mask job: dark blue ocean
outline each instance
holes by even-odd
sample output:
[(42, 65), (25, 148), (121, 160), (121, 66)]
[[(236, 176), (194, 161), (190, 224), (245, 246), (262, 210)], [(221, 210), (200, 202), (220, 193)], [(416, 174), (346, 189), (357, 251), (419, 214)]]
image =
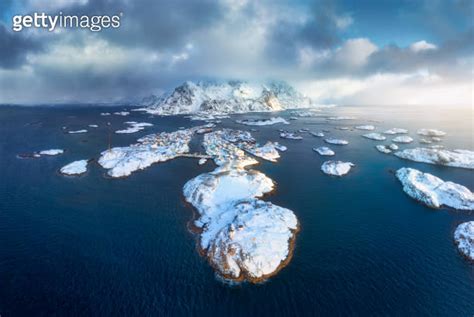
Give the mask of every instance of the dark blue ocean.
[[(141, 136), (158, 131), (170, 131), (199, 124), (183, 117), (155, 117), (132, 111), (130, 116), (99, 116), (100, 112), (131, 109), (125, 106), (117, 107), (77, 106), (0, 107), (0, 316), (266, 316), (474, 316), (474, 266), (459, 254), (453, 242), (453, 231), (459, 223), (474, 219), (474, 213), (430, 209), (407, 197), (392, 172), (401, 167), (413, 167), (474, 189), (474, 171), (416, 163), (380, 153), (373, 148), (378, 142), (360, 137), (365, 131), (340, 131), (337, 126), (373, 124), (380, 130), (393, 127), (408, 128), (412, 137), (418, 138), (414, 132), (419, 128), (438, 128), (448, 133), (442, 144), (448, 148), (474, 149), (472, 109), (420, 107), (343, 107), (324, 110), (323, 115), (355, 115), (358, 119), (350, 121), (326, 121), (323, 117), (301, 118), (286, 126), (279, 125), (260, 127), (252, 134), (260, 141), (273, 140), (289, 146), (278, 163), (262, 162), (257, 168), (277, 182), (277, 192), (266, 199), (295, 211), (301, 226), (292, 260), (279, 274), (262, 284), (229, 285), (216, 278), (213, 270), (197, 252), (195, 236), (187, 229), (193, 213), (183, 202), (182, 187), (187, 180), (214, 168), (212, 161), (200, 167), (194, 159), (182, 158), (154, 165), (125, 179), (108, 179), (97, 163), (90, 164), (86, 175), (75, 178), (60, 176), (57, 169), (74, 160), (98, 157), (108, 144), (108, 129), (105, 123), (110, 122), (112, 131), (126, 127), (122, 122), (131, 120), (150, 122), (155, 125), (136, 134), (112, 135), (112, 146), (128, 145)], [(336, 152), (336, 159), (353, 161), (357, 166), (346, 176), (337, 179), (323, 174), (319, 169), (323, 160), (311, 147), (323, 145), (322, 139), (306, 135), (303, 141), (279, 140), (278, 128), (295, 129), (329, 130), (328, 136), (338, 136), (349, 140), (349, 146), (331, 146)], [(35, 159), (18, 159), (16, 154), (61, 147), (67, 151), (61, 156)], [(70, 129), (89, 129), (89, 133), (72, 135), (63, 133), (63, 125)], [(226, 118), (220, 126), (248, 129)], [(269, 116), (253, 114), (239, 117), (262, 117)], [(86, 128), (90, 124), (98, 124), (99, 128)], [(418, 142), (404, 147), (419, 146)]]

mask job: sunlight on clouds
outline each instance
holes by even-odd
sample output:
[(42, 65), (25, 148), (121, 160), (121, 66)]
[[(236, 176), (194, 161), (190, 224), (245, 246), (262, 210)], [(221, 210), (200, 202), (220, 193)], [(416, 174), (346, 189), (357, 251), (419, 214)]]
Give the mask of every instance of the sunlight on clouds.
[(348, 39), (335, 53), (335, 60), (339, 63), (346, 66), (351, 67), (358, 67), (364, 65), (370, 55), (378, 50), (377, 46), (369, 40), (365, 38)]
[(424, 40), (416, 42), (415, 42), (410, 45), (410, 50), (417, 52), (429, 50), (433, 50), (437, 49), (437, 46), (431, 43), (429, 43)]
[(440, 105), (473, 106), (473, 94), (474, 84), (469, 82), (444, 79), (438, 75), (429, 73), (426, 69), (414, 73), (404, 74), (378, 74), (370, 76), (364, 79), (352, 79), (348, 78), (325, 80), (317, 80), (305, 82), (301, 82), (296, 85), (300, 90), (310, 97), (315, 99), (318, 103), (326, 103), (349, 104), (356, 105), (360, 104), (379, 105)]

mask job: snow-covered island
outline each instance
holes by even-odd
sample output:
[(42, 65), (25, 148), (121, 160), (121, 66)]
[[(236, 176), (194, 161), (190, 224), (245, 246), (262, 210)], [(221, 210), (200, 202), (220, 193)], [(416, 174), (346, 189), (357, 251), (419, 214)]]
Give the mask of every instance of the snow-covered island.
[(383, 132), (385, 134), (391, 135), (400, 134), (407, 134), (408, 132), (408, 130), (407, 129), (397, 128), (392, 128), (390, 129), (389, 129)]
[(292, 132), (284, 131), (286, 132), (281, 132), (280, 135), (281, 138), (296, 140), (302, 140), (303, 138), (303, 137), (299, 135)]
[(356, 126), (355, 129), (362, 130), (371, 131), (375, 130), (375, 126), (371, 125), (359, 125), (361, 126)]
[(195, 207), (199, 215), (194, 224), (200, 236), (199, 247), (211, 264), (222, 277), (236, 281), (258, 282), (276, 273), (287, 264), (291, 257), (296, 232), (298, 228), (298, 221), (292, 211), (260, 199), (263, 195), (272, 191), (275, 185), (270, 178), (258, 171), (246, 169), (246, 167), (258, 163), (240, 149), (239, 143), (246, 142), (250, 145), (249, 136), (237, 131), (228, 129), (212, 132), (204, 135), (203, 145), (207, 155), (211, 156), (219, 167), (212, 172), (199, 175), (185, 184), (183, 191), (186, 200)]
[(50, 156), (54, 156), (59, 155), (64, 153), (64, 150), (60, 149), (51, 149), (47, 150), (43, 150), (38, 153), (41, 155)]
[(310, 132), (311, 135), (315, 137), (323, 137), (326, 135), (322, 132)]
[(89, 131), (85, 129), (79, 129), (81, 130), (76, 130), (68, 131), (69, 134), (79, 134), (86, 133)]
[(409, 136), (408, 136), (402, 135), (404, 136), (399, 136), (395, 137), (392, 141), (396, 143), (405, 144), (407, 144), (413, 142), (413, 138), (412, 138)]
[(283, 118), (281, 117), (272, 117), (274, 118), (266, 119), (259, 119), (251, 120), (253, 119), (236, 120), (237, 123), (250, 126), (261, 126), (279, 124), (289, 124), (289, 122)]
[(129, 176), (132, 172), (146, 168), (155, 163), (169, 160), (189, 152), (189, 143), (193, 134), (202, 126), (192, 128), (168, 133), (164, 132), (155, 134), (151, 134), (139, 139), (138, 143), (123, 147), (115, 147), (102, 152), (98, 162), (103, 168), (108, 169), (107, 174), (112, 177), (122, 177)]
[(387, 154), (389, 154), (393, 152), (391, 151), (395, 151), (399, 149), (398, 145), (391, 143), (393, 144), (387, 145), (376, 145), (376, 149), (380, 152)]
[(418, 162), (455, 167), (470, 169), (474, 169), (474, 152), (467, 150), (461, 150), (459, 149), (450, 151), (436, 148), (414, 148), (412, 149), (407, 149), (400, 151), (394, 153), (397, 157)]
[(396, 173), (398, 180), (402, 183), (404, 191), (412, 198), (432, 208), (438, 208), (445, 206), (460, 210), (474, 210), (474, 194), (467, 188), (461, 185), (452, 182), (446, 181), (428, 173), (424, 173), (412, 168), (400, 168)]
[(398, 150), (398, 145), (392, 143), (392, 144), (387, 145), (381, 144), (375, 146), (375, 147), (378, 151), (383, 153), (388, 154), (392, 153), (392, 151), (394, 151)]
[(88, 160), (79, 160), (68, 164), (64, 166), (60, 169), (60, 173), (65, 175), (76, 176), (83, 174), (87, 171), (87, 168)]
[(335, 154), (335, 152), (328, 147), (322, 146), (324, 147), (313, 148), (313, 150), (322, 156), (334, 156)]
[(22, 153), (18, 154), (17, 157), (23, 159), (34, 159), (39, 158), (43, 156), (56, 156), (64, 153), (64, 150), (60, 149), (51, 149), (47, 150), (43, 150), (38, 152)]
[(469, 260), (474, 261), (474, 221), (469, 221), (458, 225), (454, 233), (454, 240), (457, 246), (459, 251)]
[(392, 153), (392, 150), (386, 145), (377, 145), (375, 146), (378, 151), (383, 153), (388, 154)]
[(118, 112), (114, 112), (114, 115), (125, 116), (127, 116), (131, 113), (127, 111), (120, 111)]
[(325, 142), (329, 144), (338, 145), (346, 145), (350, 143), (347, 140), (331, 138), (326, 138), (328, 139), (324, 139)]
[(383, 135), (382, 134), (373, 132), (374, 133), (368, 133), (363, 135), (363, 137), (368, 139), (380, 141), (386, 140), (386, 137)]
[(321, 165), (321, 170), (326, 174), (336, 176), (342, 176), (346, 174), (350, 171), (351, 167), (355, 166), (354, 164), (350, 162), (336, 161), (326, 161)]

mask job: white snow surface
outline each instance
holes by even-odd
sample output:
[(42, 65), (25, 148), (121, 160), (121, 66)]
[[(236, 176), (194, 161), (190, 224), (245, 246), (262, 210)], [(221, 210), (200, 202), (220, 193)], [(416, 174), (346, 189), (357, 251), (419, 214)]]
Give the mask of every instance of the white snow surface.
[(115, 115), (123, 116), (127, 116), (131, 113), (127, 111), (121, 111), (119, 112), (114, 112)]
[(276, 144), (272, 142), (267, 142), (265, 145), (261, 146), (259, 144), (255, 143), (247, 143), (239, 144), (238, 146), (242, 149), (253, 155), (269, 161), (276, 162), (280, 156), (277, 150), (280, 146), (279, 144)]
[(86, 133), (89, 131), (85, 129), (81, 129), (81, 130), (68, 131), (69, 134), (77, 134)]
[(397, 156), (401, 158), (418, 162), (455, 167), (470, 169), (474, 169), (474, 151), (464, 150), (459, 149), (455, 150), (447, 150), (435, 148), (415, 148), (411, 149), (407, 149), (393, 153)]
[(407, 134), (408, 132), (408, 130), (407, 129), (397, 128), (392, 128), (390, 129), (389, 129), (383, 132), (385, 134), (393, 135), (396, 134)]
[(313, 148), (314, 151), (323, 156), (334, 156), (335, 154), (335, 152), (328, 147), (322, 146), (323, 147)]
[(296, 108), (309, 108), (312, 104), (311, 100), (299, 93), (293, 88), (286, 83), (276, 82), (261, 84), (245, 82), (232, 81), (220, 83), (206, 82), (199, 82), (195, 83), (189, 81), (174, 89), (171, 94), (153, 104), (148, 106), (147, 111), (152, 114), (165, 115), (187, 114), (196, 113), (223, 114), (253, 112), (265, 112)]
[(382, 134), (373, 132), (374, 133), (368, 133), (363, 135), (363, 137), (369, 139), (379, 141), (387, 140), (385, 139), (387, 138), (383, 135)]
[(325, 136), (323, 132), (310, 132), (311, 135), (317, 137), (323, 137)]
[(371, 131), (375, 130), (375, 126), (371, 125), (362, 125), (354, 127), (359, 130), (362, 130)]
[(287, 151), (287, 147), (277, 142), (273, 142), (273, 145), (278, 151), (283, 152)]
[(347, 140), (331, 138), (328, 138), (324, 140), (325, 142), (329, 144), (340, 145), (346, 145), (350, 143)]
[(67, 175), (79, 175), (84, 173), (88, 170), (87, 169), (88, 160), (77, 160), (62, 167), (60, 170), (61, 173)]
[(242, 149), (250, 153), (249, 149), (278, 154), (275, 143), (269, 142), (262, 147), (257, 146), (249, 132), (227, 129), (222, 129), (204, 135), (203, 144), (206, 154), (210, 155), (219, 167), (212, 172), (199, 175), (185, 184), (183, 191), (186, 200), (194, 206), (199, 213), (199, 217), (195, 222), (196, 227), (200, 228), (200, 247), (212, 265), (220, 275), (230, 279), (255, 281), (276, 272), (289, 255), (290, 242), (293, 238), (298, 225), (296, 217), (291, 210), (260, 200), (260, 197), (274, 189), (274, 182), (261, 172), (244, 168), (258, 162), (245, 153)]
[(410, 136), (406, 136), (402, 135), (404, 136), (399, 136), (395, 137), (392, 141), (396, 143), (406, 144), (409, 143), (413, 142), (413, 140)]
[(473, 262), (474, 260), (474, 221), (469, 221), (458, 225), (454, 233), (454, 240), (460, 252)]
[(428, 173), (424, 173), (418, 170), (410, 168), (400, 168), (395, 174), (403, 186), (403, 190), (412, 198), (432, 208), (439, 208), (443, 206), (447, 206), (459, 210), (474, 210), (474, 194), (467, 188), (461, 185), (449, 181), (445, 181), (435, 176)]
[(392, 151), (388, 146), (384, 145), (376, 145), (376, 149), (381, 152), (387, 154), (393, 153), (392, 152)]
[(64, 153), (64, 150), (60, 149), (51, 149), (47, 150), (43, 150), (39, 152), (40, 155), (44, 155), (51, 156), (59, 155)]
[(290, 242), (298, 225), (297, 219), (291, 210), (257, 199), (263, 195), (273, 190), (274, 182), (262, 173), (256, 171), (234, 168), (221, 167), (212, 172), (200, 175), (186, 183), (183, 189), (185, 199), (196, 208), (200, 217), (195, 221), (195, 225), (203, 230), (200, 236), (200, 246), (213, 266), (222, 276), (233, 279), (246, 279), (250, 280), (262, 278), (275, 272), (289, 255)]
[(108, 169), (108, 175), (112, 177), (122, 177), (129, 176), (132, 172), (146, 168), (155, 163), (162, 162), (172, 159), (189, 152), (189, 143), (195, 131), (202, 127), (196, 127), (188, 129), (175, 131), (170, 133), (164, 132), (148, 135), (138, 140), (138, 143), (123, 147), (115, 147), (102, 152), (98, 162), (102, 167)]
[(346, 174), (350, 171), (351, 167), (355, 166), (354, 164), (350, 162), (336, 161), (326, 161), (322, 164), (321, 169), (325, 174), (337, 176), (342, 176)]
[(297, 134), (290, 132), (284, 131), (286, 132), (281, 132), (280, 135), (281, 138), (296, 140), (302, 140), (303, 138), (303, 137)]

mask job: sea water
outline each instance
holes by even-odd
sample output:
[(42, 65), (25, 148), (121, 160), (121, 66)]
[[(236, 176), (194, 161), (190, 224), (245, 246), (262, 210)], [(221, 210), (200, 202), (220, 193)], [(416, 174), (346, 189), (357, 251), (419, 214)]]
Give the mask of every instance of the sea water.
[[(361, 137), (366, 131), (341, 131), (336, 127), (374, 124), (378, 133), (392, 127), (408, 128), (415, 142), (400, 148), (420, 147), (417, 128), (437, 128), (449, 133), (441, 143), (448, 149), (473, 149), (473, 114), (470, 108), (401, 107), (339, 107), (323, 110), (319, 116), (291, 121), (290, 125), (255, 127), (259, 132), (251, 132), (259, 142), (278, 141), (289, 148), (277, 163), (263, 162), (254, 168), (264, 172), (277, 183), (277, 189), (270, 199), (273, 203), (294, 210), (302, 228), (297, 237), (293, 258), (287, 267), (264, 283), (231, 285), (222, 281), (196, 249), (196, 237), (188, 228), (194, 212), (183, 202), (182, 187), (187, 180), (215, 168), (211, 161), (200, 167), (195, 159), (181, 158), (157, 164), (123, 179), (110, 179), (97, 163), (91, 163), (86, 174), (80, 177), (65, 177), (58, 173), (59, 167), (78, 159), (95, 159), (110, 146), (124, 146), (149, 133), (175, 130), (200, 124), (183, 116), (157, 117), (134, 111), (128, 116), (100, 116), (101, 112), (131, 110), (129, 106), (106, 107), (100, 106), (70, 106), (0, 107), (0, 316), (135, 315), (239, 315), (243, 316), (359, 315), (471, 316), (474, 312), (474, 268), (459, 253), (453, 241), (453, 232), (459, 223), (474, 219), (474, 213), (443, 209), (435, 210), (418, 203), (405, 194), (393, 171), (401, 167), (412, 167), (474, 190), (474, 171), (412, 162), (377, 152), (374, 145), (390, 143), (370, 140)], [(296, 130), (307, 127), (313, 131), (328, 130), (326, 136), (347, 139), (349, 146), (328, 145), (337, 153), (332, 159), (352, 162), (356, 165), (344, 178), (330, 177), (320, 172), (320, 165), (329, 158), (319, 156), (311, 148), (326, 145), (323, 140), (305, 133), (302, 141), (280, 139), (278, 129)], [(236, 124), (235, 119), (282, 116), (288, 119), (291, 113), (236, 115), (217, 126), (248, 130), (254, 128)], [(61, 147), (66, 152), (58, 156), (33, 159), (18, 159), (17, 154)], [(125, 121), (151, 122), (155, 125), (133, 134), (116, 134), (112, 131), (126, 128)], [(326, 117), (335, 115), (356, 116), (354, 121), (328, 121)], [(89, 129), (88, 133), (71, 135), (65, 130)], [(199, 143), (193, 142), (193, 150), (200, 150)], [(99, 128), (89, 128), (88, 124), (98, 124)]]

